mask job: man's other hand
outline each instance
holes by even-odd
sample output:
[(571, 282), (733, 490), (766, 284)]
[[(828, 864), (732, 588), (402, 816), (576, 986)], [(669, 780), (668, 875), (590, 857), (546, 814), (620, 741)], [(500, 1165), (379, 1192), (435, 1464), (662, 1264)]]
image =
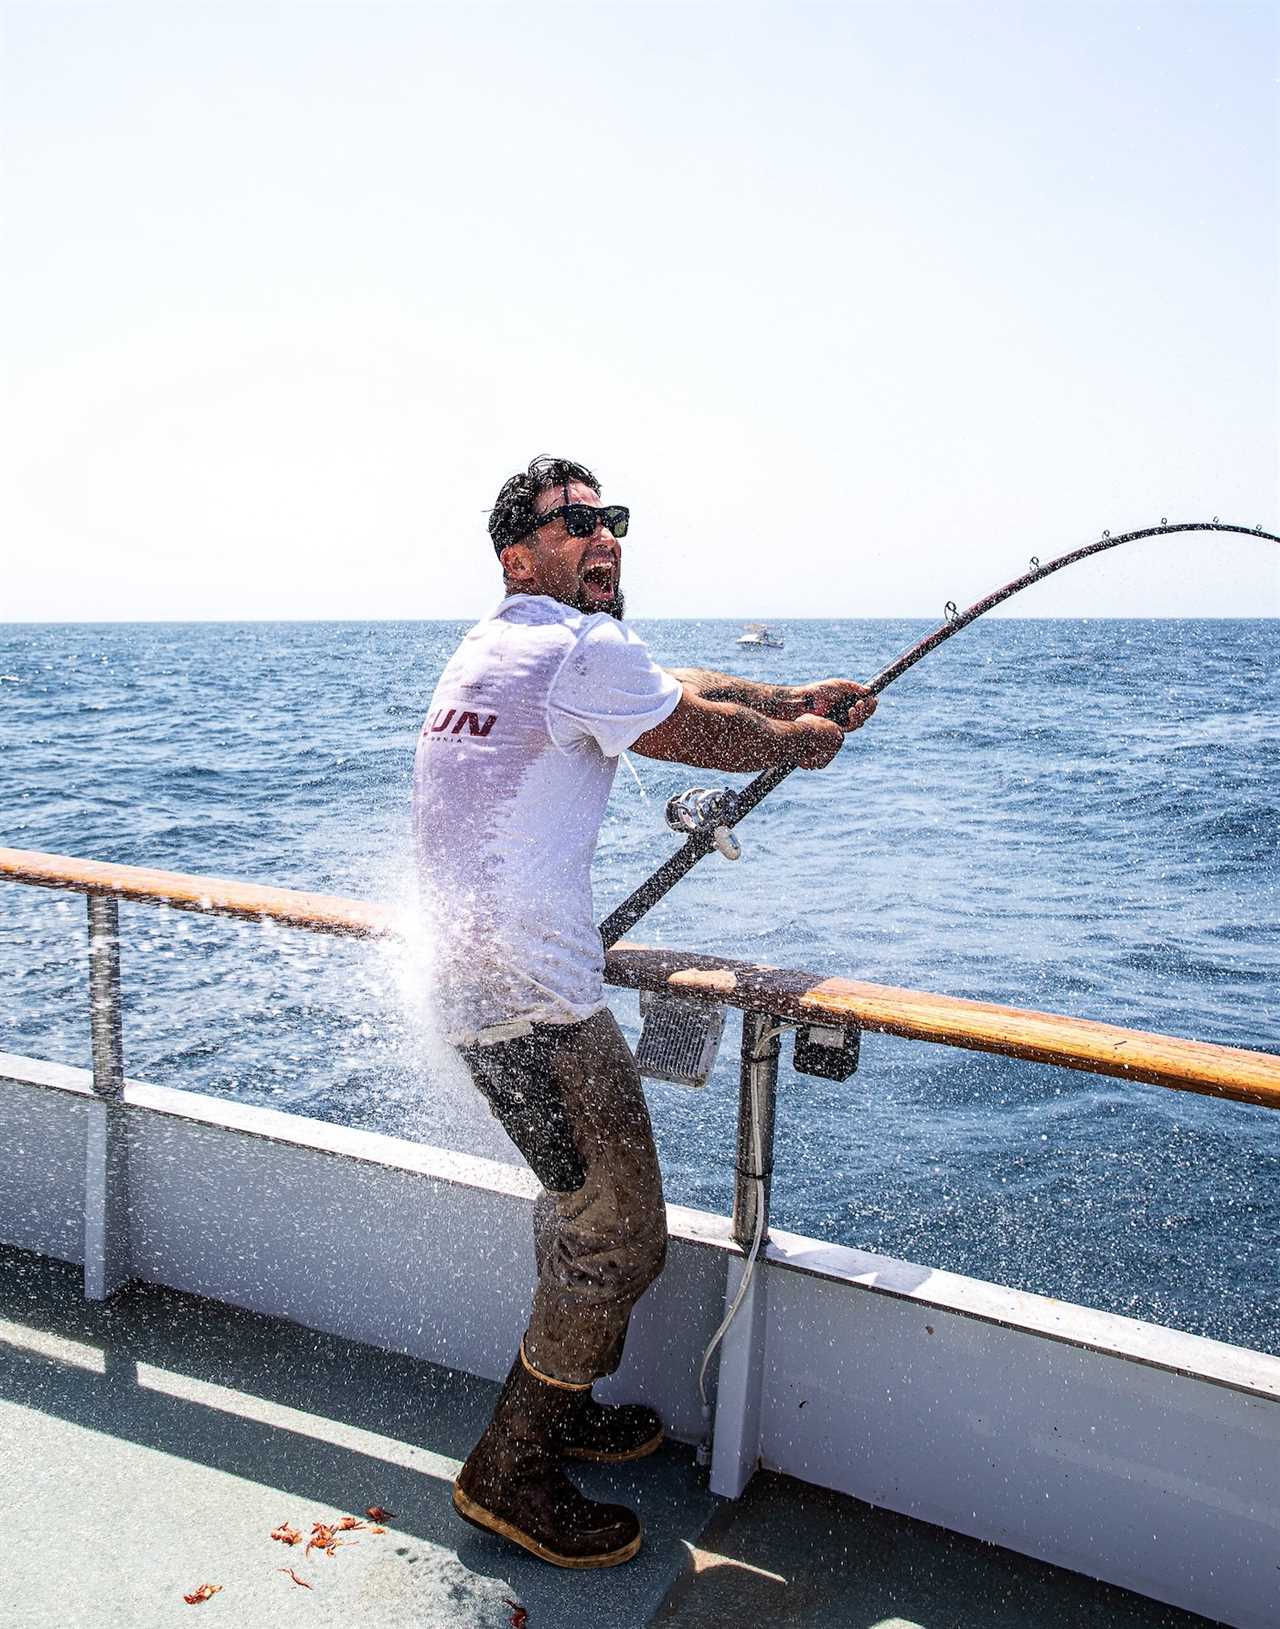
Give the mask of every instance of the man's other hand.
[(876, 699), (864, 685), (851, 681), (836, 679), (829, 679), (806, 686), (797, 686), (795, 693), (800, 712), (838, 721), (846, 731), (856, 730), (869, 719), (876, 709)]
[(786, 727), (790, 738), (788, 742), (788, 760), (801, 769), (814, 770), (826, 767), (840, 750), (844, 742), (844, 730), (832, 720), (806, 712)]

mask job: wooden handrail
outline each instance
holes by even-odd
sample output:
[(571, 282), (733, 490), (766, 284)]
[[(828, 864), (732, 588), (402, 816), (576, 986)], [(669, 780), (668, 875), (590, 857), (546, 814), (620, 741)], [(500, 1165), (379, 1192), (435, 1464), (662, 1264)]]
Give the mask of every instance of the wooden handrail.
[(166, 905), (179, 910), (258, 921), (272, 921), (322, 934), (374, 938), (391, 936), (394, 932), (394, 913), (386, 907), (338, 896), (298, 891), (231, 880), (92, 861), (53, 854), (4, 848), (0, 850), (0, 877), (23, 883), (88, 894), (109, 894), (121, 899)]
[[(606, 954), (606, 979), (616, 986), (669, 992), (792, 1020), (847, 1025), (973, 1050), (984, 1051), (1280, 1109), (1280, 1056), (1113, 1026), (1083, 1019), (623, 942)], [(394, 937), (396, 916), (389, 908), (347, 898), (11, 849), (0, 849), (0, 879), (90, 894), (103, 894), (208, 914), (279, 923), (319, 933), (370, 938)]]
[(1280, 1109), (1280, 1056), (1115, 1026), (1089, 1020), (834, 977), (768, 967), (696, 954), (634, 946), (624, 941), (607, 955), (608, 982), (625, 987), (658, 990), (811, 1023), (855, 1024), (867, 1030), (1025, 1059)]

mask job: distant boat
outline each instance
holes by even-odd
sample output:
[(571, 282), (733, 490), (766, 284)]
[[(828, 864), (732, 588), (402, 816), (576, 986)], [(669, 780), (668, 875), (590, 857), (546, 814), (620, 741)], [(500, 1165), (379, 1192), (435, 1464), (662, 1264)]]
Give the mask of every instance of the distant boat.
[(745, 626), (743, 633), (736, 642), (739, 646), (748, 646), (775, 649), (784, 649), (784, 640), (774, 635), (764, 623), (750, 623)]

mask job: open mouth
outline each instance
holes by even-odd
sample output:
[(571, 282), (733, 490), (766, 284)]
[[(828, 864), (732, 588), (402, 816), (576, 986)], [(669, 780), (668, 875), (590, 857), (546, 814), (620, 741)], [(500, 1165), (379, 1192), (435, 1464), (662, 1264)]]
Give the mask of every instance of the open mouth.
[(585, 594), (594, 601), (605, 602), (612, 600), (616, 594), (617, 582), (616, 568), (610, 563), (601, 561), (592, 564), (583, 570), (580, 578)]

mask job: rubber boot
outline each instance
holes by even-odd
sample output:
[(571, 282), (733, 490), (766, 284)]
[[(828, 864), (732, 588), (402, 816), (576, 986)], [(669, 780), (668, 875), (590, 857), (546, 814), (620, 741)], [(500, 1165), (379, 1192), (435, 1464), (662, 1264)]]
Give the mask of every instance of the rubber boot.
[(653, 1410), (641, 1404), (605, 1404), (595, 1399), (588, 1389), (575, 1394), (571, 1408), (567, 1411), (561, 1437), (561, 1451), (565, 1456), (586, 1460), (615, 1463), (638, 1459), (653, 1453), (665, 1438), (660, 1416)]
[(459, 1515), (474, 1526), (511, 1540), (546, 1562), (566, 1568), (612, 1567), (632, 1558), (640, 1548), (642, 1530), (636, 1514), (622, 1506), (593, 1503), (584, 1497), (558, 1466), (560, 1447), (569, 1413), (589, 1387), (568, 1387), (531, 1370), (521, 1350), (500, 1395), (491, 1421), (454, 1482), (453, 1503)]

